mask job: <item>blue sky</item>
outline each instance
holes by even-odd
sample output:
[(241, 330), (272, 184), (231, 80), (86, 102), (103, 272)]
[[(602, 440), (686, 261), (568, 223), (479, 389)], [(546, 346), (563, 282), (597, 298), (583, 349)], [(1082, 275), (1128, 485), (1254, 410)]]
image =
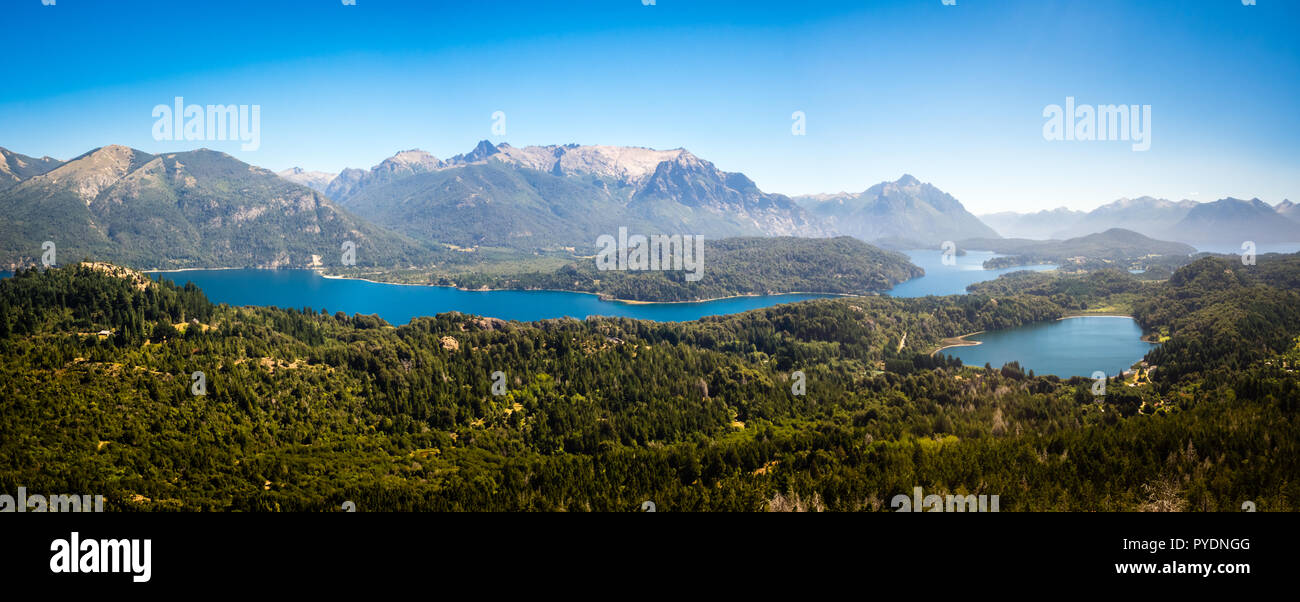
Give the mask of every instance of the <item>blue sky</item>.
[[(791, 2), (662, 0), (645, 7), (640, 0), (526, 2), (362, 0), (345, 7), (340, 0), (167, 2), (75, 0), (6, 0), (0, 10), (0, 34), (11, 56), (0, 68), (0, 146), (29, 155), (69, 158), (104, 144), (123, 144), (153, 152), (212, 147), (274, 171), (293, 166), (326, 171), (370, 166), (401, 149), (422, 148), (442, 158), (470, 150), (481, 138), (514, 144), (609, 144), (688, 149), (725, 170), (745, 172), (767, 191), (793, 194), (861, 189), (908, 172), (951, 193), (974, 212), (1093, 207), (1120, 197), (1144, 195), (1207, 201), (1228, 196), (1300, 200), (1300, 35), (1300, 1), (1266, 0), (1244, 7), (1239, 0), (958, 0), (955, 7), (933, 0)], [(191, 103), (261, 105), (261, 145), (256, 151), (241, 151), (238, 142), (154, 141), (152, 110), (179, 95)], [(1047, 141), (1042, 134), (1044, 106), (1063, 103), (1068, 95), (1081, 104), (1152, 105), (1152, 148), (1135, 153), (1126, 141)], [(806, 136), (790, 134), (794, 111), (806, 113)], [(506, 136), (493, 136), (491, 114), (506, 113)]]

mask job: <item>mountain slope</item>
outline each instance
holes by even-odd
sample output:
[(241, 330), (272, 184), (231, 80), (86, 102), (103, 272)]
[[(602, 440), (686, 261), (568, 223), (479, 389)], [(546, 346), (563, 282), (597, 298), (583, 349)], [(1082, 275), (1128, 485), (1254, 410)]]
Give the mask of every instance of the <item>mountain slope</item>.
[(527, 248), (542, 246), (593, 245), (598, 234), (616, 232), (619, 226), (639, 226), (619, 207), (608, 207), (608, 199), (603, 190), (581, 182), (526, 169), (516, 169), (497, 163), (482, 163), (416, 175), (368, 188), (348, 200), (346, 206), (360, 216), (418, 239), (467, 247), (482, 245)]
[(900, 240), (936, 246), (945, 240), (957, 240), (965, 238), (997, 238), (998, 234), (965, 209), (955, 198), (928, 183), (923, 183), (910, 175), (904, 175), (897, 181), (880, 183), (855, 196), (846, 198), (842, 196), (800, 197), (802, 203), (813, 215), (834, 224), (836, 231), (870, 241), (885, 239)]
[(46, 173), (60, 166), (63, 162), (49, 157), (35, 158), (10, 151), (0, 146), (0, 190), (4, 190), (26, 179)]
[(313, 190), (287, 181), (267, 170), (252, 166), (210, 149), (153, 156), (121, 145), (97, 149), (0, 193), (0, 205), (10, 209), (0, 217), (0, 261), (8, 265), (34, 263), (40, 255), (42, 240), (56, 242), (60, 264), (86, 256), (145, 268), (220, 267), (235, 266), (306, 267), (318, 256), (321, 265), (339, 265), (342, 259), (341, 246), (344, 241), (356, 242), (357, 265), (394, 265), (428, 261), (431, 251), (401, 236), (373, 226), (335, 207), (329, 200)]
[(1060, 209), (1029, 214), (1002, 213), (986, 216), (1005, 236), (1032, 238), (1067, 239), (1117, 228), (1134, 231), (1152, 238), (1193, 244), (1204, 243), (1238, 243), (1248, 240), (1259, 242), (1300, 242), (1300, 212), (1295, 204), (1285, 200), (1274, 207), (1256, 199), (1249, 201), (1229, 198), (1203, 204), (1189, 200), (1175, 201), (1143, 196), (1132, 199), (1120, 199), (1084, 213)]
[(1295, 221), (1300, 222), (1300, 204), (1294, 203), (1287, 199), (1285, 199), (1273, 207), (1277, 213)]
[(1097, 208), (1070, 225), (1056, 230), (1050, 238), (1065, 239), (1092, 233), (1103, 232), (1112, 228), (1125, 228), (1155, 238), (1188, 242), (1186, 238), (1178, 238), (1172, 226), (1182, 219), (1198, 204), (1194, 201), (1187, 200), (1177, 201), (1144, 196), (1133, 199), (1123, 198)]
[(1300, 242), (1300, 224), (1279, 214), (1273, 207), (1257, 199), (1246, 200), (1226, 198), (1214, 202), (1197, 205), (1171, 229), (1183, 240), (1194, 242), (1221, 243), (1239, 243), (1243, 241), (1266, 242)]
[(330, 198), (340, 202), (344, 202), (370, 187), (400, 179), (409, 176), (429, 172), (444, 166), (443, 162), (427, 152), (415, 149), (400, 152), (376, 165), (367, 171), (353, 168), (346, 169), (328, 183), (323, 192)]
[(633, 196), (629, 207), (635, 215), (661, 225), (669, 231), (692, 231), (713, 236), (756, 234), (799, 235), (821, 235), (825, 231), (793, 200), (783, 195), (763, 193), (755, 183), (743, 174), (722, 172), (709, 162), (683, 151), (673, 159), (659, 163)]
[(347, 169), (330, 186), (346, 208), (377, 223), (427, 241), (460, 245), (483, 245), (522, 248), (551, 247), (591, 247), (599, 234), (614, 234), (621, 225), (637, 232), (695, 234), (715, 238), (746, 235), (790, 235), (819, 236), (829, 233), (787, 196), (764, 193), (745, 175), (725, 172), (684, 150), (659, 151), (645, 148), (571, 145), (516, 148), (482, 141), (472, 151), (435, 164), (428, 160), (415, 169), (390, 171), (390, 176), (377, 176), (378, 167), (368, 172)]
[(1054, 263), (1083, 268), (1114, 267), (1127, 267), (1131, 264), (1147, 258), (1162, 256), (1186, 258), (1197, 250), (1193, 247), (1184, 243), (1156, 240), (1134, 231), (1118, 228), (1113, 228), (1103, 232), (1062, 240), (996, 239), (969, 239), (958, 242), (958, 248), (991, 251), (1008, 256), (985, 261), (986, 268), (1045, 263)]

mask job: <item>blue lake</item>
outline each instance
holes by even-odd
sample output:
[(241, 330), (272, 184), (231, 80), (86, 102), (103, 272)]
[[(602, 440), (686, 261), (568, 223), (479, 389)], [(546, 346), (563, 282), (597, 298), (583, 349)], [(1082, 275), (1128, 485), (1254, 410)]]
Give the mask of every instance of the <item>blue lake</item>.
[[(448, 287), (384, 284), (352, 279), (325, 278), (311, 270), (224, 269), (150, 273), (180, 283), (192, 280), (215, 302), (238, 306), (251, 305), (322, 309), (349, 314), (376, 314), (393, 324), (404, 324), (414, 317), (453, 311), (523, 321), (562, 317), (617, 316), (658, 321), (692, 321), (706, 316), (730, 314), (779, 304), (828, 297), (833, 295), (799, 294), (744, 297), (692, 303), (630, 303), (601, 300), (594, 295), (553, 291), (466, 291)], [(1131, 318), (1086, 316), (984, 333), (967, 338), (982, 344), (943, 350), (968, 365), (999, 367), (1009, 361), (1019, 361), (1026, 370), (1066, 377), (1075, 375), (1090, 376), (1097, 369), (1115, 375), (1143, 357), (1153, 344), (1140, 341), (1141, 330)], [(898, 285), (890, 294), (902, 297), (962, 293), (967, 285), (1019, 269), (983, 270), (978, 266), (993, 254), (971, 252), (959, 258), (956, 266), (944, 266), (938, 251), (912, 251), (907, 254), (927, 271), (926, 276)], [(12, 276), (11, 272), (0, 271), (0, 277)], [(1032, 266), (1039, 271), (1054, 266)]]
[(226, 270), (193, 270), (150, 274), (182, 284), (191, 280), (214, 302), (236, 305), (256, 305), (300, 308), (307, 305), (317, 311), (376, 314), (392, 324), (406, 324), (411, 318), (453, 311), (512, 320), (529, 321), (561, 317), (618, 316), (658, 321), (691, 321), (707, 316), (737, 313), (778, 304), (829, 297), (834, 295), (797, 294), (742, 297), (691, 303), (631, 303), (600, 300), (596, 295), (558, 291), (467, 291), (450, 287), (377, 283), (354, 279), (326, 278), (311, 270), (230, 269)]
[(948, 348), (940, 352), (959, 358), (965, 365), (982, 366), (987, 363), (996, 369), (1011, 361), (1019, 361), (1025, 371), (1032, 369), (1038, 374), (1054, 374), (1061, 377), (1078, 376), (1090, 377), (1094, 371), (1102, 371), (1111, 376), (1126, 370), (1153, 348), (1154, 344), (1141, 341), (1141, 328), (1133, 319), (1125, 317), (1087, 316), (1033, 324), (1014, 328), (992, 331), (966, 337), (969, 341), (980, 341), (980, 345)]
[(966, 294), (966, 287), (977, 282), (995, 279), (1002, 274), (1023, 270), (1041, 271), (1055, 269), (1056, 265), (1038, 265), (986, 270), (982, 266), (984, 261), (1002, 256), (988, 251), (967, 251), (965, 255), (955, 256), (955, 265), (943, 265), (941, 250), (931, 250), (911, 250), (903, 251), (913, 263), (925, 270), (925, 276), (901, 283), (888, 291), (889, 295), (897, 297), (917, 297), (929, 295), (945, 295)]
[[(795, 294), (752, 296), (688, 303), (633, 303), (600, 300), (596, 295), (556, 291), (467, 291), (448, 287), (388, 284), (352, 279), (326, 278), (311, 270), (226, 269), (150, 273), (153, 277), (170, 279), (180, 285), (192, 280), (214, 302), (236, 306), (251, 305), (321, 309), (349, 314), (376, 314), (392, 324), (404, 324), (414, 317), (456, 311), (511, 320), (529, 321), (560, 317), (617, 316), (658, 321), (689, 321), (708, 316), (732, 314), (784, 303), (831, 297), (823, 294)], [(912, 261), (926, 270), (927, 275), (899, 284), (887, 293), (899, 297), (964, 294), (967, 285), (1021, 269), (1048, 270), (1055, 266), (983, 270), (982, 261), (998, 255), (986, 252), (972, 252), (956, 258), (956, 265), (943, 265), (941, 252), (934, 250), (905, 251)]]
[[(191, 270), (150, 274), (182, 283), (192, 280), (216, 303), (322, 309), (334, 312), (376, 314), (393, 324), (406, 324), (411, 318), (453, 311), (512, 320), (528, 321), (560, 317), (617, 316), (657, 321), (689, 321), (708, 316), (732, 314), (773, 305), (836, 296), (820, 294), (795, 294), (752, 296), (688, 303), (632, 303), (602, 300), (591, 294), (556, 291), (467, 291), (449, 287), (375, 283), (361, 280), (326, 278), (311, 270), (230, 269), (226, 270)], [(925, 269), (927, 275), (898, 285), (887, 294), (904, 297), (963, 294), (967, 285), (1019, 269), (983, 270), (980, 264), (994, 254), (975, 252), (957, 258), (957, 266), (943, 266), (940, 251), (907, 251), (913, 262)], [(1034, 266), (1028, 269), (1050, 269), (1055, 266)]]

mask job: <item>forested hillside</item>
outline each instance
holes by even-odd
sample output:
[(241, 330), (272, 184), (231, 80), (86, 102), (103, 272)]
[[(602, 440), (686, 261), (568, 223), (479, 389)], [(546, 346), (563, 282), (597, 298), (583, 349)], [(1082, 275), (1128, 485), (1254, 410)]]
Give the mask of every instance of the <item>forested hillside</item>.
[[(688, 323), (659, 323), (610, 318), (519, 323), (447, 313), (395, 328), (374, 317), (331, 314), (324, 307), (293, 310), (214, 307), (193, 287), (181, 288), (101, 264), (22, 272), (0, 284), (0, 489), (102, 492), (113, 510), (333, 510), (349, 499), (361, 510), (636, 510), (652, 499), (660, 510), (887, 509), (888, 498), (921, 485), (927, 493), (999, 494), (1002, 510), (1237, 510), (1245, 499), (1265, 510), (1296, 510), (1300, 501), (1296, 376), (1283, 363), (1300, 352), (1294, 339), (1300, 261), (1265, 258), (1245, 272), (1207, 259), (1186, 268), (1148, 296), (1138, 319), (1171, 337), (1157, 354), (1157, 383), (1128, 387), (1116, 382), (1103, 402), (1092, 398), (1089, 380), (1027, 375), (1014, 364), (987, 370), (928, 353), (945, 337), (1060, 317), (1076, 299), (1077, 283), (1047, 293), (915, 298), (866, 297), (803, 302)], [(1232, 371), (1194, 349), (1211, 340)], [(206, 395), (192, 395), (192, 373), (204, 372)]]
[(804, 292), (856, 294), (886, 291), (901, 282), (923, 275), (925, 271), (912, 264), (905, 255), (875, 247), (853, 238), (742, 237), (705, 241), (699, 281), (686, 280), (687, 271), (599, 271), (592, 259), (579, 260), (552, 272), (537, 272), (498, 276), (479, 272), (436, 278), (433, 283), (471, 288), (553, 289), (592, 292), (610, 298), (641, 301), (692, 301), (741, 295)]
[(393, 267), (430, 264), (447, 254), (445, 250), (374, 226), (345, 211), (319, 193), (219, 152), (208, 150), (153, 155), (118, 145), (94, 150), (0, 191), (0, 266), (28, 266), (42, 263), (43, 242), (55, 243), (57, 263), (72, 263), (87, 257), (142, 269), (343, 266), (343, 243), (353, 243), (352, 265)]

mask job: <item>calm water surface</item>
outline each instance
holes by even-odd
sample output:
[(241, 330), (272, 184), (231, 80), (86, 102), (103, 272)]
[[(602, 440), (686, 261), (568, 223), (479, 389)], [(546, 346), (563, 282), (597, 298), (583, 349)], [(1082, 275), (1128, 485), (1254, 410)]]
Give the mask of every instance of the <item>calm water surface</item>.
[(1038, 374), (1054, 374), (1061, 377), (1078, 376), (1090, 377), (1094, 371), (1102, 371), (1109, 375), (1119, 374), (1144, 357), (1154, 344), (1141, 341), (1141, 327), (1130, 317), (1086, 316), (1033, 324), (968, 336), (967, 340), (980, 341), (980, 345), (949, 348), (941, 352), (961, 359), (965, 365), (982, 366), (987, 363), (995, 368), (1017, 360), (1026, 371), (1032, 369)]
[[(657, 321), (689, 321), (708, 316), (737, 313), (783, 303), (832, 297), (824, 294), (790, 294), (743, 297), (691, 303), (631, 303), (601, 300), (594, 295), (559, 291), (466, 291), (448, 287), (384, 284), (352, 279), (327, 279), (312, 270), (225, 269), (150, 273), (155, 277), (167, 278), (179, 284), (192, 280), (212, 301), (236, 306), (251, 305), (322, 309), (349, 314), (377, 314), (392, 324), (406, 324), (411, 318), (453, 311), (523, 321), (563, 317), (618, 316)], [(998, 256), (988, 252), (971, 252), (956, 258), (956, 266), (943, 265), (939, 250), (904, 251), (914, 263), (926, 270), (926, 275), (897, 285), (888, 294), (900, 297), (964, 294), (967, 285), (1020, 269), (1045, 270), (1055, 266), (983, 270), (982, 261)], [(12, 274), (0, 271), (1, 278)]]
[(454, 311), (511, 320), (529, 321), (560, 317), (619, 316), (658, 321), (692, 321), (706, 316), (736, 313), (783, 303), (830, 297), (834, 295), (799, 294), (739, 297), (705, 302), (644, 304), (604, 301), (591, 294), (554, 291), (467, 291), (449, 287), (375, 283), (361, 280), (326, 278), (311, 270), (230, 269), (226, 270), (193, 270), (150, 274), (182, 284), (192, 280), (215, 303), (320, 309), (348, 314), (377, 314), (391, 324), (405, 324), (415, 317)]
[[(391, 324), (405, 324), (413, 318), (452, 311), (524, 321), (563, 317), (618, 316), (657, 321), (692, 321), (706, 316), (732, 314), (778, 304), (829, 297), (834, 295), (796, 294), (745, 297), (692, 303), (632, 303), (604, 301), (591, 294), (553, 291), (465, 291), (448, 287), (384, 284), (352, 279), (327, 279), (310, 270), (231, 269), (227, 270), (193, 270), (150, 274), (180, 283), (192, 280), (213, 301), (237, 306), (252, 305), (321, 309), (349, 314), (377, 314)], [(944, 353), (960, 358), (967, 365), (999, 367), (1009, 361), (1019, 361), (1026, 370), (1061, 376), (1090, 376), (1097, 369), (1115, 375), (1142, 358), (1153, 345), (1140, 340), (1141, 330), (1131, 318), (1088, 316), (983, 333), (967, 338), (981, 345), (945, 349)], [(888, 293), (900, 297), (963, 294), (967, 285), (1020, 269), (1047, 270), (1056, 266), (983, 270), (980, 265), (994, 254), (974, 251), (957, 258), (956, 266), (944, 266), (938, 250), (906, 251), (911, 260), (928, 271), (925, 276), (898, 285)], [(12, 276), (12, 272), (0, 271), (0, 278)]]
[(944, 295), (967, 294), (966, 287), (977, 282), (995, 279), (1002, 274), (1024, 270), (1039, 271), (1055, 269), (1056, 265), (1037, 265), (988, 270), (982, 268), (983, 261), (1002, 256), (988, 251), (967, 251), (965, 255), (955, 257), (955, 265), (943, 265), (941, 250), (911, 250), (903, 251), (913, 263), (925, 270), (926, 274), (922, 277), (903, 282), (887, 292), (894, 297), (919, 297), (929, 295)]

